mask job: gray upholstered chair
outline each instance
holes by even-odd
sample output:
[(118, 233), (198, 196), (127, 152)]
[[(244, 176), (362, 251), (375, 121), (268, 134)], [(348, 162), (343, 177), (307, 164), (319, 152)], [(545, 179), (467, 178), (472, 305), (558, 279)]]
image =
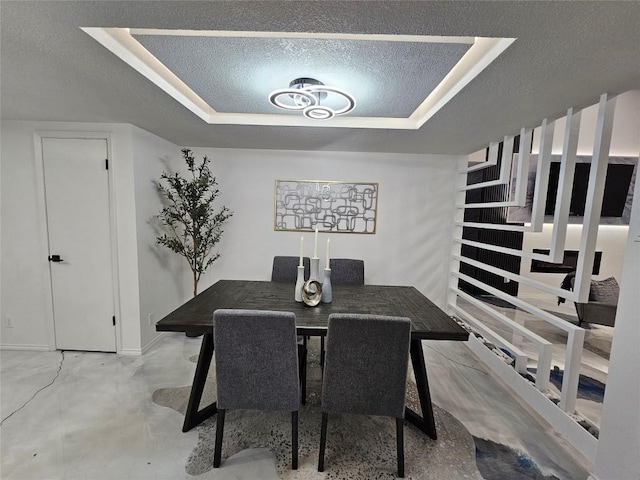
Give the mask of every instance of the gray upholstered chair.
[[(297, 280), (297, 268), (299, 264), (299, 257), (291, 256), (274, 256), (272, 267), (271, 281), (276, 282), (281, 282), (295, 284)], [(298, 348), (299, 368), (301, 388), (301, 398), (302, 404), (306, 404), (306, 363), (308, 340), (308, 336), (298, 336)], [(303, 265), (305, 269), (305, 281), (310, 277), (310, 259), (307, 257), (303, 257)]]
[(614, 327), (619, 293), (619, 286), (614, 277), (609, 277), (603, 280), (591, 280), (589, 299), (587, 303), (575, 303), (576, 311), (578, 318), (578, 325), (581, 326), (585, 322), (591, 324), (597, 324)]
[[(278, 282), (292, 283), (295, 284), (297, 279), (297, 268), (299, 264), (299, 257), (291, 256), (275, 256), (273, 260), (272, 269), (271, 281)], [(310, 261), (309, 257), (303, 257), (303, 263), (305, 275), (305, 280), (308, 280), (310, 273)]]
[[(336, 258), (334, 259), (330, 259), (331, 279), (332, 286), (339, 285), (364, 285), (364, 260), (354, 259)], [(322, 367), (324, 366), (325, 350), (325, 341), (324, 337), (321, 337), (321, 344), (320, 363)]]
[(221, 460), (221, 451), (226, 409), (267, 410), (284, 410), (291, 411), (292, 431), (292, 469), (298, 469), (298, 412), (300, 401), (295, 315), (289, 312), (220, 309), (214, 312), (214, 348), (216, 359), (217, 401), (217, 423), (214, 456), (214, 468), (219, 467)]
[(331, 285), (359, 285), (364, 284), (364, 260), (334, 258), (330, 259), (331, 279)]
[(405, 407), (406, 380), (409, 354), (411, 322), (408, 318), (350, 314), (331, 314), (328, 320), (328, 329), (326, 359), (324, 370), (321, 401), (322, 421), (318, 471), (324, 471), (324, 458), (327, 436), (328, 414), (332, 412), (341, 413), (389, 416), (396, 418), (398, 476), (404, 477), (404, 454), (403, 423)]

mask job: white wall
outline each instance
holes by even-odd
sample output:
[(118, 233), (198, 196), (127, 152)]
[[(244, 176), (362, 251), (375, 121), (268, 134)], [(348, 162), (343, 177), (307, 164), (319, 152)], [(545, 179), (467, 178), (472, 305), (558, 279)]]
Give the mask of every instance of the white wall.
[(158, 181), (163, 171), (171, 173), (181, 169), (183, 163), (180, 152), (180, 147), (141, 129), (133, 126), (133, 156), (135, 187), (135, 202), (137, 238), (139, 295), (141, 342), (143, 350), (159, 335), (155, 330), (155, 322), (185, 302), (189, 297), (190, 289), (185, 288), (185, 273), (190, 270), (184, 258), (163, 247), (156, 244), (156, 238), (160, 233), (156, 216), (163, 207), (154, 182)]
[[(11, 121), (2, 123), (2, 240), (1, 344), (3, 348), (54, 348), (47, 241), (42, 188), (35, 173), (34, 131), (90, 131), (108, 133), (112, 150), (111, 169), (116, 215), (119, 312), (118, 352), (131, 354), (139, 353), (157, 337), (153, 324), (190, 297), (191, 288), (188, 268), (182, 258), (156, 246), (153, 217), (160, 210), (160, 201), (152, 181), (158, 179), (163, 169), (172, 170), (183, 168), (179, 147), (140, 129), (127, 125)], [(200, 292), (219, 278), (269, 279), (273, 255), (298, 255), (299, 233), (273, 231), (275, 179), (307, 179), (379, 182), (378, 229), (376, 235), (332, 234), (332, 256), (365, 259), (366, 283), (413, 285), (444, 307), (447, 272), (452, 233), (455, 170), (458, 157), (445, 156), (212, 149), (193, 149), (199, 159), (205, 153), (212, 158), (222, 194), (221, 200), (236, 213), (226, 227), (220, 246), (222, 257), (201, 280)], [(307, 256), (312, 254), (313, 234), (306, 234)], [(6, 328), (6, 316), (12, 317), (13, 328)], [(320, 244), (323, 248), (328, 234), (320, 234)]]
[[(335, 258), (357, 258), (365, 260), (365, 282), (371, 284), (413, 285), (439, 305), (444, 307), (449, 256), (452, 234), (455, 171), (458, 157), (448, 156), (380, 154), (364, 153), (213, 149), (193, 149), (198, 159), (205, 153), (213, 160), (213, 170), (217, 177), (222, 194), (219, 199), (234, 212), (219, 245), (222, 256), (201, 279), (201, 291), (218, 279), (247, 279), (266, 280), (270, 279), (272, 259), (276, 255), (298, 255), (300, 232), (274, 232), (274, 191), (276, 179), (305, 179), (379, 183), (377, 230), (375, 235), (325, 233), (319, 234), (319, 256), (323, 259), (327, 237), (331, 239), (331, 255)], [(313, 233), (305, 233), (305, 255), (313, 256)]]
[[(32, 131), (12, 122), (2, 121), (1, 161), (1, 215), (2, 231), (1, 254), (2, 259), (1, 280), (2, 290), (0, 296), (1, 340), (2, 346), (14, 346), (19, 345), (25, 348), (48, 349), (51, 339), (51, 327), (48, 313), (50, 309), (47, 292), (49, 268), (47, 258), (47, 244), (41, 233), (41, 227), (35, 220), (45, 214), (38, 203), (34, 154), (34, 143)], [(7, 317), (11, 317), (13, 328), (7, 328)]]
[[(2, 204), (2, 273), (2, 285), (0, 313), (1, 322), (2, 348), (54, 349), (53, 324), (46, 226), (45, 221), (43, 185), (36, 173), (34, 142), (34, 132), (98, 132), (106, 134), (110, 139), (111, 156), (110, 169), (117, 233), (116, 246), (118, 273), (118, 287), (117, 292), (119, 308), (116, 312), (118, 337), (117, 344), (118, 352), (133, 353), (140, 351), (141, 341), (138, 289), (132, 147), (130, 126), (114, 124), (85, 124), (54, 122), (27, 122), (3, 121), (1, 134)], [(7, 328), (6, 316), (12, 317), (14, 328)]]

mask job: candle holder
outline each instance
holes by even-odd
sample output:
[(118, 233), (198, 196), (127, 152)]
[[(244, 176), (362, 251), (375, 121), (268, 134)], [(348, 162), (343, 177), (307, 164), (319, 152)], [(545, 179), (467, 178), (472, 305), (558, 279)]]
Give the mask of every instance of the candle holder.
[(297, 278), (295, 287), (294, 298), (296, 302), (303, 302), (302, 295), (302, 289), (305, 282), (304, 277), (304, 266), (297, 266)]
[(331, 275), (331, 268), (324, 268), (324, 280), (322, 286), (322, 303), (332, 303), (332, 290), (330, 277)]
[(322, 280), (322, 279), (320, 275), (319, 263), (320, 259), (319, 258), (314, 256), (314, 257), (310, 259), (310, 275), (309, 280), (312, 281), (316, 281), (321, 284)]

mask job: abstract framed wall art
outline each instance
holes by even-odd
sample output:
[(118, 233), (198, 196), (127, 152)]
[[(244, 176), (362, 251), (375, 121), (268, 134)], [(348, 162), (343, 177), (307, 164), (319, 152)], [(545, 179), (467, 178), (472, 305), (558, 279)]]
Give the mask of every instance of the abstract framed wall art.
[(367, 182), (352, 183), (339, 181), (305, 180), (275, 180), (274, 231), (313, 231), (317, 228), (321, 232), (375, 234), (379, 183)]

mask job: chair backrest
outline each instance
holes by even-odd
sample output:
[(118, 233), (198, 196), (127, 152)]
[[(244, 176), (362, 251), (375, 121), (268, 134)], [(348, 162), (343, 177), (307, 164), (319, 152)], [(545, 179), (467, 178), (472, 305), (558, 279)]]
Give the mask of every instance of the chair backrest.
[[(588, 302), (599, 302), (607, 304), (617, 305), (619, 294), (619, 285), (614, 277), (609, 277), (602, 280), (591, 280)], [(571, 276), (570, 281), (572, 291), (574, 287), (575, 278)]]
[(350, 259), (334, 258), (330, 259), (331, 279), (331, 285), (359, 285), (364, 284), (364, 260)]
[(300, 395), (296, 335), (295, 314), (288, 312), (219, 309), (214, 312), (214, 349), (216, 362), (217, 402), (219, 408), (262, 410), (298, 410)]
[(393, 416), (400, 419), (404, 416), (405, 396), (410, 340), (411, 323), (409, 318), (358, 314), (331, 314), (328, 320), (327, 342), (321, 402), (323, 412), (335, 412)]
[[(283, 282), (295, 284), (297, 279), (297, 268), (299, 264), (299, 257), (291, 256), (275, 256), (273, 261), (271, 281), (279, 282)], [(307, 257), (303, 257), (303, 265), (305, 269), (305, 280), (308, 280), (310, 273), (310, 259)]]
[(614, 277), (609, 277), (603, 280), (591, 280), (589, 300), (609, 304), (617, 305), (619, 294), (619, 285)]

